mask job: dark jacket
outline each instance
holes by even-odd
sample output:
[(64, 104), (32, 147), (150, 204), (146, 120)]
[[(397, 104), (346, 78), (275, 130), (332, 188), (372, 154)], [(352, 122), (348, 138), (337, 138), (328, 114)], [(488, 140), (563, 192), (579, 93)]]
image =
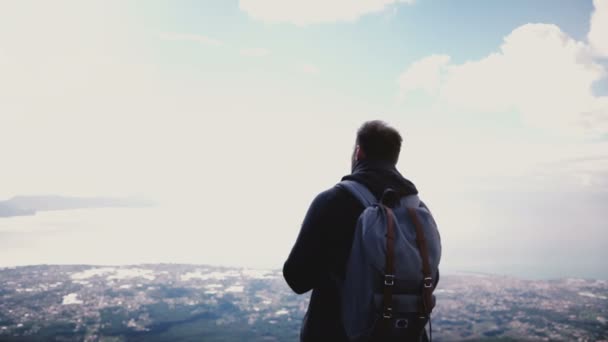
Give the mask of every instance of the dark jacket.
[[(347, 341), (341, 321), (340, 305), (335, 276), (343, 278), (347, 259), (350, 251), (357, 219), (364, 209), (363, 205), (346, 190), (338, 186), (334, 186), (318, 195), (312, 202), (304, 219), (299, 235), (283, 268), (283, 275), (289, 286), (299, 295), (313, 289), (308, 309), (303, 321), (301, 332), (301, 341)], [(365, 185), (379, 199), (386, 188), (392, 188), (403, 195), (418, 194), (414, 184), (402, 176), (392, 164), (362, 160), (356, 164), (352, 173), (342, 178), (358, 181)]]

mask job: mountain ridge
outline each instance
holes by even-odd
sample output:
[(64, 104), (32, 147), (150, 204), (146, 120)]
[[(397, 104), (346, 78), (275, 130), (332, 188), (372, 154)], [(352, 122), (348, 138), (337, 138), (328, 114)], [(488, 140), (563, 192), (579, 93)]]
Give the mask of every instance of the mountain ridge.
[(26, 216), (33, 215), (40, 211), (46, 211), (65, 210), (89, 208), (136, 208), (149, 207), (155, 205), (152, 201), (141, 199), (125, 197), (84, 197), (53, 195), (17, 195), (6, 200), (0, 201), (0, 217)]

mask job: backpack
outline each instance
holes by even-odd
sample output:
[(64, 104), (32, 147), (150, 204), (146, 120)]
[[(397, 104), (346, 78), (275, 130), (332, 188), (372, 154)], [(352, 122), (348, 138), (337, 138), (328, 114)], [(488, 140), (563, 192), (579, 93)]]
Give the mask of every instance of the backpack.
[(420, 341), (425, 335), (425, 326), (435, 305), (435, 297), (432, 293), (435, 288), (441, 252), (440, 236), (435, 222), (428, 208), (416, 195), (401, 197), (390, 188), (385, 191), (380, 201), (363, 185), (354, 181), (346, 180), (338, 184), (352, 194), (366, 207), (359, 217), (355, 230), (350, 254), (346, 264), (345, 276), (339, 285), (341, 305), (341, 317), (345, 332), (350, 341)]

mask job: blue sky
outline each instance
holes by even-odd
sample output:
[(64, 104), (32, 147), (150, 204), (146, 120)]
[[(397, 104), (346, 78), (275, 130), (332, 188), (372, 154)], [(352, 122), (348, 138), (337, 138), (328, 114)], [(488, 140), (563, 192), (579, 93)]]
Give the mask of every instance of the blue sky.
[[(394, 89), (391, 81), (409, 64), (431, 54), (448, 54), (458, 63), (481, 58), (494, 51), (501, 42), (514, 28), (529, 23), (552, 23), (577, 40), (585, 39), (588, 29), (589, 18), (593, 7), (591, 1), (561, 1), (557, 7), (556, 2), (538, 1), (531, 5), (528, 1), (493, 2), (483, 4), (478, 1), (420, 1), (414, 4), (391, 4), (382, 12), (363, 15), (357, 20), (298, 25), (282, 22), (259, 22), (240, 10), (236, 1), (194, 2), (162, 3), (148, 8), (135, 8), (144, 30), (143, 34), (153, 34), (148, 38), (155, 39), (154, 31), (198, 34), (218, 40), (234, 49), (251, 46), (267, 48), (270, 58), (254, 63), (245, 63), (234, 56), (227, 56), (227, 49), (202, 59), (196, 52), (212, 53), (206, 46), (190, 46), (191, 51), (178, 49), (160, 57), (160, 63), (191, 61), (197, 67), (208, 65), (237, 72), (245, 68), (262, 68), (265, 76), (284, 77), (279, 67), (302, 60), (308, 60), (327, 71), (322, 77), (334, 86), (367, 98), (378, 98), (386, 102)], [(158, 40), (149, 44), (162, 49)], [(224, 62), (218, 64), (216, 58)]]
[[(575, 274), (608, 276), (602, 266), (608, 245), (605, 200), (608, 189), (608, 38), (608, 1), (432, 1), (428, 0), (306, 1), (241, 0), (237, 1), (111, 1), (1, 2), (0, 11), (0, 144), (4, 160), (0, 178), (8, 180), (0, 190), (0, 199), (20, 194), (40, 194), (140, 196), (156, 199), (182, 217), (182, 238), (214, 236), (212, 243), (189, 259), (175, 256), (190, 242), (177, 239), (167, 260), (236, 264), (244, 261), (223, 254), (221, 247), (233, 236), (211, 226), (243, 234), (243, 260), (254, 260), (260, 265), (279, 266), (289, 250), (311, 198), (349, 172), (349, 159), (358, 126), (367, 119), (384, 119), (399, 129), (406, 138), (399, 169), (416, 183), (441, 224), (447, 269), (496, 270), (529, 275), (540, 269), (552, 269), (549, 275)], [(237, 188), (252, 205), (228, 227), (223, 221), (230, 208), (217, 204), (232, 199), (233, 191)], [(266, 224), (262, 204), (278, 200), (281, 213)], [(163, 243), (174, 231), (158, 226), (159, 238), (148, 243)], [(248, 246), (247, 239), (259, 239), (263, 252)], [(532, 231), (538, 234), (523, 242), (513, 240)], [(575, 247), (568, 245), (579, 236), (585, 237)], [(133, 255), (145, 254), (124, 252), (125, 262)], [(580, 205), (573, 213), (563, 208)], [(255, 233), (247, 230), (253, 221)]]
[[(382, 12), (363, 15), (356, 21), (326, 22), (301, 26), (283, 22), (259, 22), (240, 10), (237, 1), (193, 2), (147, 4), (145, 8), (132, 8), (136, 16), (134, 22), (142, 26), (139, 39), (148, 39), (149, 47), (163, 53), (155, 56), (155, 62), (168, 68), (185, 63), (192, 67), (189, 72), (207, 72), (214, 70), (223, 77), (242, 77), (242, 71), (247, 70), (267, 82), (282, 82), (294, 63), (310, 63), (325, 71), (320, 77), (325, 87), (334, 89), (353, 97), (362, 97), (376, 106), (391, 102), (394, 92), (394, 79), (403, 69), (416, 60), (432, 54), (448, 54), (458, 63), (481, 58), (494, 51), (505, 36), (518, 26), (528, 23), (553, 23), (575, 39), (584, 39), (588, 31), (589, 17), (593, 8), (590, 1), (561, 1), (559, 6), (549, 1), (538, 1), (532, 5), (525, 1), (493, 2), (486, 4), (473, 1), (452, 2), (440, 1), (420, 1), (414, 4), (391, 4)], [(167, 32), (200, 35), (220, 41), (224, 46), (220, 49), (197, 44), (170, 46), (156, 39), (156, 32)], [(247, 47), (262, 48), (268, 51), (266, 58), (246, 61), (233, 51)], [(317, 91), (314, 84), (309, 84), (307, 91)]]

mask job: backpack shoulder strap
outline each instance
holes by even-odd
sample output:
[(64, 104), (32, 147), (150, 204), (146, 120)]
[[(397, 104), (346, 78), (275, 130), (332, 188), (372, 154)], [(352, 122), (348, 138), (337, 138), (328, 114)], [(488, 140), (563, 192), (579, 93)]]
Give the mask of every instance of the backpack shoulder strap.
[(378, 202), (376, 197), (371, 193), (367, 187), (360, 183), (355, 181), (349, 180), (344, 180), (337, 184), (346, 189), (352, 194), (362, 203), (364, 207), (368, 207)]
[(431, 272), (428, 249), (423, 227), (414, 208), (408, 208), (408, 213), (414, 225), (416, 232), (416, 240), (421, 258), (422, 264), (423, 281), (422, 288), (422, 304), (421, 313), (428, 316), (431, 312), (433, 308), (432, 299), (432, 293), (434, 289), (434, 283)]

